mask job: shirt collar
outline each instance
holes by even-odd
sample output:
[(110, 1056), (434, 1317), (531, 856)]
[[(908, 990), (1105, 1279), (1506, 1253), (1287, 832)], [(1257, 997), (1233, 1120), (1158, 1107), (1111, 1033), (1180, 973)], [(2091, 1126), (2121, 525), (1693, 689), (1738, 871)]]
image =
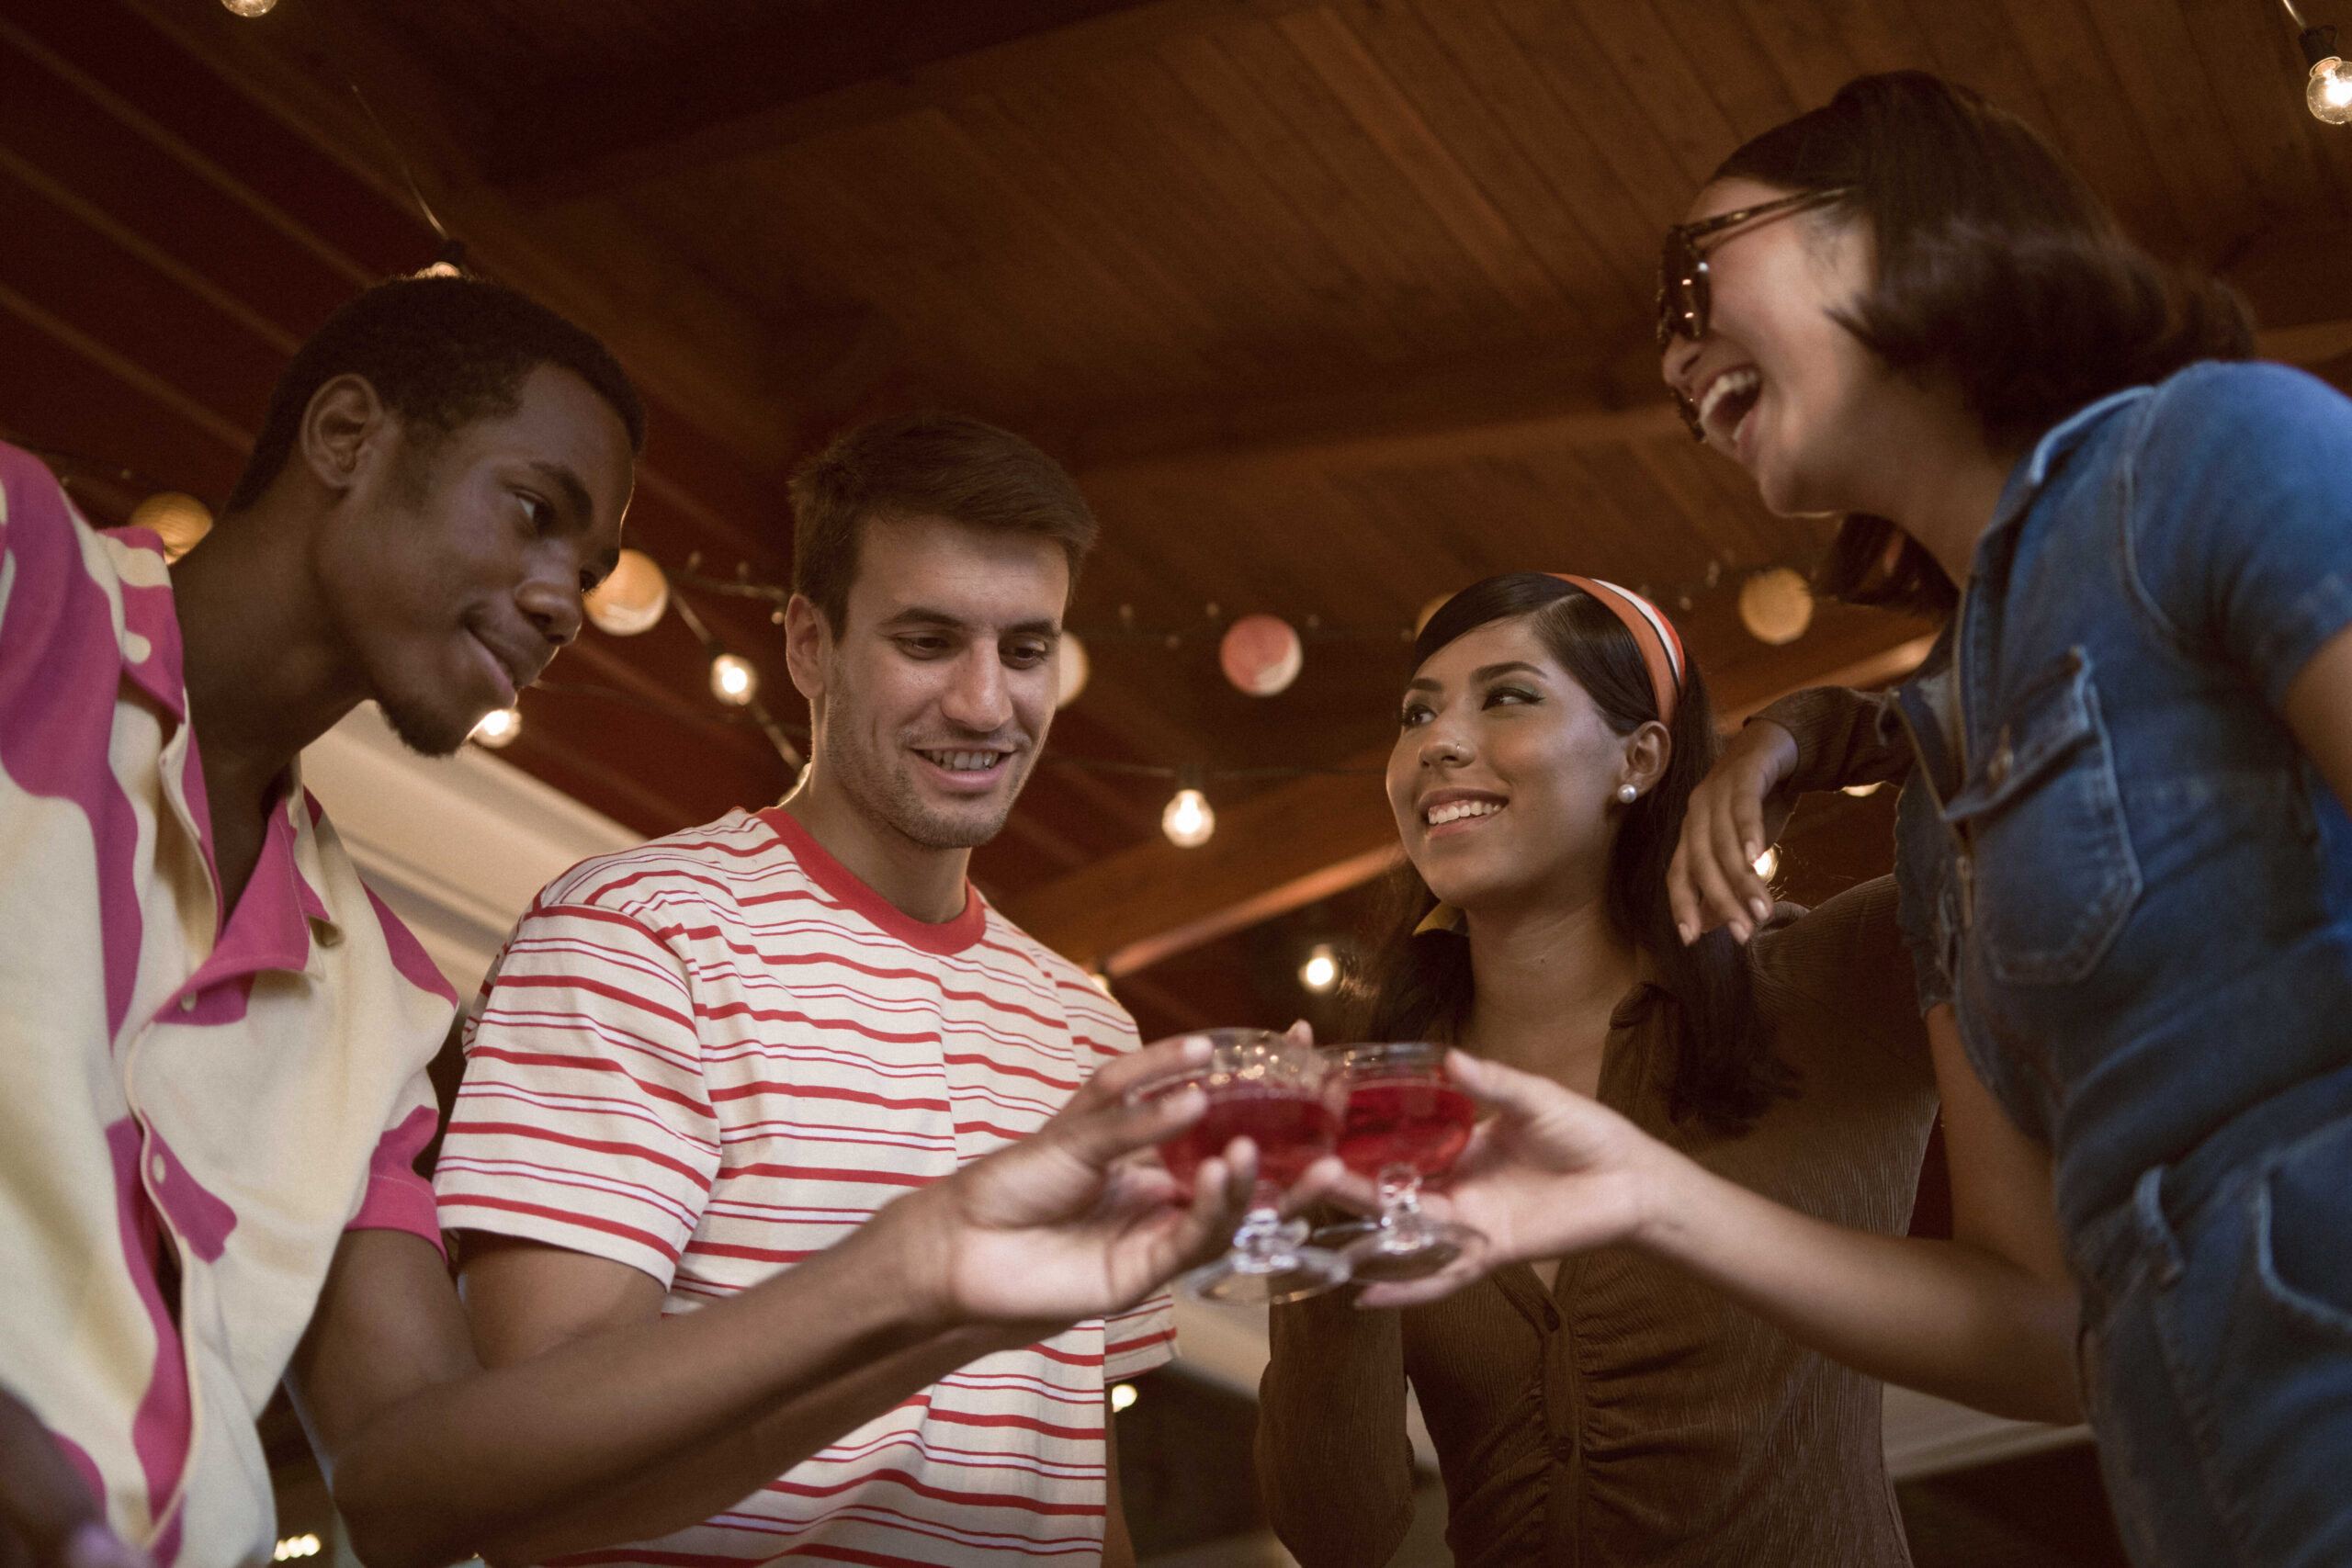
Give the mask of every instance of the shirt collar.
[(1994, 520), (1979, 547), (2014, 523), (2028, 509), (2061, 459), (2080, 444), (2110, 412), (2152, 395), (2155, 388), (2143, 384), (2114, 392), (2083, 407), (2045, 432), (2031, 450), (2011, 471), (1994, 514)]
[(105, 531), (120, 594), (122, 625), (118, 638), (124, 677), (179, 723), (187, 722), (183, 651), (168, 566), (160, 539), (149, 529), (127, 527)]
[(284, 793), (272, 807), (260, 856), (214, 950), (189, 982), (191, 992), (259, 971), (282, 971), (323, 976), (321, 950), (339, 944), (344, 931), (318, 890), (321, 864), (315, 838), (316, 807), (300, 784), (298, 760), (288, 767)]
[(944, 922), (924, 922), (899, 909), (826, 850), (787, 808), (780, 805), (759, 811), (758, 818), (773, 829), (806, 874), (832, 898), (861, 914), (893, 939), (922, 952), (942, 955), (958, 953), (980, 940), (987, 927), (987, 904), (967, 881), (965, 908), (955, 917)]

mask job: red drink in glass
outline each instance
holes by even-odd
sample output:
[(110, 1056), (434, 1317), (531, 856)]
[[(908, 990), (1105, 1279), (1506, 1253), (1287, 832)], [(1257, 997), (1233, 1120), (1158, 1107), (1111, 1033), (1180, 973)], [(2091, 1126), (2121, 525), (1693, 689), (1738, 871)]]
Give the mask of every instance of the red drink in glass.
[(1425, 1178), (1447, 1171), (1465, 1145), (1476, 1120), (1476, 1106), (1467, 1095), (1445, 1081), (1425, 1076), (1360, 1078), (1351, 1082), (1344, 1123), (1336, 1149), (1341, 1160), (1355, 1173), (1374, 1179), (1389, 1166), (1405, 1164)]
[(1293, 1185), (1315, 1159), (1331, 1151), (1338, 1127), (1331, 1109), (1322, 1099), (1293, 1089), (1245, 1083), (1204, 1086), (1210, 1103), (1200, 1120), (1161, 1147), (1162, 1157), (1170, 1173), (1188, 1188), (1199, 1166), (1207, 1158), (1221, 1155), (1234, 1138), (1250, 1137), (1259, 1152), (1259, 1179), (1279, 1190)]
[(1330, 1228), (1315, 1235), (1322, 1245), (1340, 1246), (1356, 1278), (1372, 1281), (1420, 1279), (1443, 1269), (1483, 1237), (1467, 1226), (1434, 1220), (1422, 1210), (1418, 1197), (1422, 1180), (1447, 1172), (1463, 1153), (1474, 1132), (1476, 1104), (1445, 1077), (1446, 1047), (1429, 1042), (1367, 1043), (1340, 1050), (1350, 1092), (1336, 1153), (1351, 1170), (1376, 1183), (1381, 1206), (1378, 1219)]
[(1251, 1139), (1260, 1156), (1250, 1207), (1224, 1257), (1182, 1276), (1177, 1285), (1191, 1299), (1255, 1306), (1292, 1301), (1332, 1288), (1348, 1279), (1348, 1265), (1331, 1251), (1306, 1245), (1309, 1228), (1303, 1219), (1283, 1220), (1278, 1209), (1281, 1196), (1316, 1159), (1332, 1152), (1342, 1116), (1344, 1084), (1336, 1061), (1303, 1041), (1254, 1029), (1202, 1031), (1208, 1051), (1195, 1071), (1141, 1089), (1148, 1098), (1199, 1088), (1206, 1102), (1197, 1121), (1159, 1145), (1164, 1163), (1175, 1179), (1190, 1188), (1203, 1164), (1240, 1137)]

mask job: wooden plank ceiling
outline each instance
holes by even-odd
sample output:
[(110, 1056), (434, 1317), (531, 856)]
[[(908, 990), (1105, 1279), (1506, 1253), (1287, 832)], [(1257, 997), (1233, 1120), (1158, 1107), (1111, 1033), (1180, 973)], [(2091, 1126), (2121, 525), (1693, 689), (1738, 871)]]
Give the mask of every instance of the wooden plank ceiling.
[[(110, 520), (154, 485), (224, 495), (287, 353), (357, 285), (434, 259), (408, 175), (479, 265), (604, 332), (652, 395), (655, 428), (631, 527), (657, 558), (779, 579), (789, 570), (781, 476), (846, 423), (912, 406), (958, 407), (1027, 432), (1077, 469), (1107, 529), (1074, 609), (1096, 672), (1053, 742), (1065, 756), (1233, 771), (1376, 761), (1417, 607), (1494, 570), (1572, 567), (1659, 591), (1733, 709), (1828, 674), (1886, 676), (1916, 626), (1827, 610), (1801, 642), (1769, 650), (1739, 631), (1732, 595), (1748, 570), (1805, 559), (1822, 536), (1762, 515), (1736, 471), (1687, 443), (1657, 389), (1648, 321), (1657, 240), (1729, 149), (1867, 70), (1923, 66), (1981, 87), (2049, 132), (2147, 243), (2245, 287), (2280, 354), (2344, 379), (2352, 333), (2337, 295), (2352, 220), (2352, 133), (2307, 116), (2291, 32), (2266, 0), (288, 0), (254, 22), (200, 0), (4, 1), (0, 19), (0, 433), (100, 461), (75, 469), (87, 505)], [(1295, 1004), (1286, 943), (1344, 923), (1385, 831), (1372, 779), (1221, 777), (1211, 785), (1229, 831), (1192, 862), (1156, 835), (1167, 780), (1049, 765), (975, 870), (984, 886), (1066, 949), (1111, 964), (1149, 1023), (1273, 1014)], [(773, 750), (707, 696), (702, 649), (673, 618), (635, 640), (590, 634), (550, 676), (634, 699), (533, 691), (512, 760), (648, 833), (772, 799), (786, 778)], [(1317, 627), (1302, 680), (1279, 698), (1243, 697), (1216, 676), (1209, 606)], [(780, 716), (796, 719), (776, 638), (757, 605), (698, 597), (723, 639), (763, 666)], [(1859, 807), (1825, 820), (1871, 849), (1884, 824)]]

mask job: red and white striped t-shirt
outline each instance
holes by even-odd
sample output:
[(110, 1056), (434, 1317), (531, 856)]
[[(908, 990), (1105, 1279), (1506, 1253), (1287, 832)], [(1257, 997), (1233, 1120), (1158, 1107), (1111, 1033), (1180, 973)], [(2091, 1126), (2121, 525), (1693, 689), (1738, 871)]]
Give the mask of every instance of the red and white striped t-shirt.
[[(1136, 1044), (1133, 1022), (1075, 967), (1006, 921), (974, 891), (956, 920), (925, 924), (899, 912), (820, 847), (786, 810), (774, 808), (714, 823), (578, 866), (540, 893), (490, 974), (467, 1030), (468, 1066), (435, 1174), (443, 1225), (522, 1236), (627, 1263), (664, 1282), (670, 1314), (741, 1291), (842, 1239), (888, 1201), (1038, 1128), (1098, 1066)], [(795, 1554), (862, 1564), (1095, 1562), (1104, 1523), (1104, 1386), (1168, 1360), (1174, 1333), (1164, 1294), (1109, 1322), (1091, 1321), (1034, 1347), (977, 1360), (837, 1442), (728, 1511), (672, 1536), (571, 1561), (723, 1566)]]

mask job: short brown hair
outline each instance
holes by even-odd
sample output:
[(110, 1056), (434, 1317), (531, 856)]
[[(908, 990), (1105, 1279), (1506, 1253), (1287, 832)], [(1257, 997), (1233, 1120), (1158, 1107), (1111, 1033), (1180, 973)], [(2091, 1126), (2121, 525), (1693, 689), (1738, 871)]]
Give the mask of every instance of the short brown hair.
[[(1790, 191), (1843, 192), (1823, 212), (1862, 219), (1875, 240), (1877, 279), (1852, 309), (1837, 319), (1894, 369), (1918, 378), (1948, 376), (1990, 438), (2025, 445), (2072, 412), (2115, 390), (2163, 379), (2197, 360), (2248, 358), (2254, 348), (2251, 312), (2232, 290), (2166, 265), (2132, 243), (2086, 184), (2030, 125), (1973, 91), (1920, 72), (1900, 72), (1856, 78), (1826, 105), (1765, 132), (1733, 152), (1713, 177), (1742, 177)], [(1936, 614), (1949, 611), (1957, 594), (1930, 555), (1882, 518), (1853, 517), (1818, 578), (1826, 592), (1852, 601)]]
[(1060, 465), (1022, 436), (965, 415), (922, 412), (871, 423), (845, 434), (796, 472), (789, 484), (795, 524), (794, 590), (817, 606), (836, 636), (844, 628), (848, 597), (857, 571), (862, 534), (868, 520), (941, 516), (984, 531), (1040, 535), (1060, 543), (1069, 559), (1072, 589), (1100, 527), (1070, 476)]

